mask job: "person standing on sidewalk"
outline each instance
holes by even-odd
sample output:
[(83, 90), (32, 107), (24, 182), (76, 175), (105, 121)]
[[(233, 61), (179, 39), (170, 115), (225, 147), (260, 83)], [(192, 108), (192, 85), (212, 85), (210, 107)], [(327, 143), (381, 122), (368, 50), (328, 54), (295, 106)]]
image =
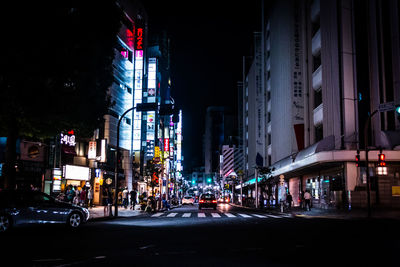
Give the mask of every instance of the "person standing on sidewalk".
[(289, 191), (286, 197), (286, 201), (288, 206), (289, 211), (291, 209), (293, 198), (292, 200), (292, 196)]
[(87, 195), (88, 201), (88, 207), (91, 208), (92, 208), (93, 194), (93, 189), (91, 188), (89, 188), (88, 193), (88, 197)]
[(123, 201), (123, 205), (125, 209), (127, 209), (128, 203), (128, 192), (127, 187), (125, 187), (122, 193)]
[(131, 202), (130, 201), (131, 207), (129, 208), (134, 210), (135, 208), (136, 202), (136, 198), (137, 194), (135, 190), (133, 188), (130, 192), (130, 196)]
[(312, 196), (309, 192), (308, 190), (304, 193), (305, 207), (307, 211), (311, 210), (311, 204)]

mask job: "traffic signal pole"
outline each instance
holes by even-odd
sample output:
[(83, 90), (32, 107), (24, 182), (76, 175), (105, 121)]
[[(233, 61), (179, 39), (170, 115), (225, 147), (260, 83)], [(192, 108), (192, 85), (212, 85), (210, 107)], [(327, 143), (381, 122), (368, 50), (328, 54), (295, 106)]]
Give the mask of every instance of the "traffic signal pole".
[(369, 218), (371, 217), (370, 188), (370, 181), (369, 166), (368, 151), (369, 153), (368, 146), (368, 130), (371, 120), (372, 116), (376, 114), (379, 111), (377, 110), (376, 110), (369, 116), (368, 117), (364, 127), (364, 140), (365, 152), (366, 168), (367, 188), (367, 211), (368, 209), (367, 217)]

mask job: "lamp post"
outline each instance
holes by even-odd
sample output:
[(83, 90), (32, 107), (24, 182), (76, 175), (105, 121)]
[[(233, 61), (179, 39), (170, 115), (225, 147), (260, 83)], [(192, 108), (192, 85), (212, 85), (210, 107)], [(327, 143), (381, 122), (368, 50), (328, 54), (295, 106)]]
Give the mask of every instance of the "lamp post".
[(127, 113), (135, 109), (137, 110), (135, 111), (154, 111), (158, 109), (158, 104), (156, 103), (139, 103), (134, 107), (130, 108), (123, 113), (120, 118), (117, 125), (117, 137), (116, 148), (115, 171), (114, 175), (115, 179), (115, 186), (114, 205), (115, 211), (114, 216), (117, 217), (118, 215), (118, 165), (118, 161), (120, 153), (119, 150), (119, 141), (120, 125), (122, 120)]

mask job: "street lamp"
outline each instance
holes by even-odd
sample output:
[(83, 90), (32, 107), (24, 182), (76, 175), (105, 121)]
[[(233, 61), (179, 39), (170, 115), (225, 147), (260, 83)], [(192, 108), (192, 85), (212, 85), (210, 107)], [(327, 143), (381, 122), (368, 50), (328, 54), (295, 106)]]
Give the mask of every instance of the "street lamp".
[(145, 111), (154, 111), (158, 109), (158, 104), (156, 103), (139, 103), (134, 107), (130, 108), (123, 113), (120, 118), (117, 125), (117, 136), (116, 149), (115, 168), (114, 172), (115, 171), (114, 175), (115, 179), (115, 188), (114, 205), (115, 211), (114, 216), (117, 217), (118, 215), (118, 164), (118, 160), (120, 155), (119, 148), (119, 141), (120, 125), (122, 120), (127, 113), (135, 109), (140, 112)]

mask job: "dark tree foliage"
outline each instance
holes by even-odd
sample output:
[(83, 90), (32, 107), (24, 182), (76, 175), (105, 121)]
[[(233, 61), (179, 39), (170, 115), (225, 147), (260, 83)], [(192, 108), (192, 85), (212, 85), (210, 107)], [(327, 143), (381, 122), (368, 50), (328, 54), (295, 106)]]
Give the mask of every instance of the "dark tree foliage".
[(13, 171), (6, 169), (15, 162), (15, 148), (15, 141), (17, 137), (28, 136), (33, 138), (42, 139), (57, 135), (62, 131), (73, 129), (79, 137), (89, 137), (101, 124), (110, 104), (110, 100), (107, 96), (107, 91), (112, 82), (112, 61), (114, 57), (114, 47), (117, 41), (117, 34), (119, 30), (122, 12), (113, 1), (109, 1), (106, 5), (96, 9), (82, 8), (39, 9), (19, 10), (21, 9), (2, 10), (0, 16), (2, 42), (0, 52), (0, 136), (8, 136), (6, 152), (6, 165), (5, 174), (11, 176)]

